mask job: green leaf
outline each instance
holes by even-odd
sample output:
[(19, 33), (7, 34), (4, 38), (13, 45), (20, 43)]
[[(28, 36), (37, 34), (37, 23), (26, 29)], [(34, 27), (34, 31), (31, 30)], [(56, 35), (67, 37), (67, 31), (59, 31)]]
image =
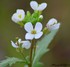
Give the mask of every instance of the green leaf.
[(44, 64), (40, 62), (36, 62), (34, 67), (42, 67), (43, 65)]
[(24, 62), (24, 61), (18, 58), (12, 57), (8, 57), (8, 58), (0, 62), (0, 67), (6, 67), (7, 65), (12, 66), (12, 64), (15, 64), (17, 62)]
[(43, 40), (38, 41), (37, 44), (38, 46), (36, 50), (36, 54), (33, 61), (33, 66), (31, 67), (35, 67), (36, 66), (36, 62), (39, 62), (40, 59), (43, 55), (44, 54), (49, 51), (48, 46), (50, 44), (58, 30), (55, 30), (51, 31), (51, 33), (48, 33), (50, 34), (43, 36), (45, 37), (41, 39)]

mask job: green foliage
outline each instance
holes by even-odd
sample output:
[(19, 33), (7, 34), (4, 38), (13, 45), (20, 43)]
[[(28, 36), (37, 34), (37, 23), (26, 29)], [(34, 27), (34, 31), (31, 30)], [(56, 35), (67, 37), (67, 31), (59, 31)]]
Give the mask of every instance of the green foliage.
[(8, 57), (8, 58), (0, 62), (0, 67), (5, 67), (9, 65), (9, 66), (13, 66), (11, 65), (14, 64), (17, 62), (26, 62), (22, 60), (21, 59), (13, 57)]
[[(44, 36), (44, 38), (41, 38), (43, 39), (37, 42), (37, 46), (38, 46), (36, 50), (36, 54), (34, 58), (32, 67), (36, 67), (36, 65), (39, 61), (42, 56), (47, 52), (49, 51), (48, 46), (53, 39), (58, 30), (54, 30), (53, 32), (52, 30), (50, 34), (49, 32), (49, 34)], [(40, 67), (42, 66), (37, 66)], [(41, 65), (40, 63), (39, 65)]]
[(23, 24), (25, 24), (25, 23), (30, 21), (31, 15), (31, 14), (28, 10), (26, 14), (26, 15), (23, 21)]
[(40, 21), (43, 20), (39, 18), (39, 17), (41, 13), (42, 12), (36, 11), (32, 14), (28, 11), (27, 11), (26, 15), (23, 21), (23, 25), (24, 24), (28, 22), (32, 22), (30, 23), (35, 24), (35, 23)]
[(36, 62), (34, 66), (35, 67), (42, 67), (43, 65), (44, 64), (40, 62)]

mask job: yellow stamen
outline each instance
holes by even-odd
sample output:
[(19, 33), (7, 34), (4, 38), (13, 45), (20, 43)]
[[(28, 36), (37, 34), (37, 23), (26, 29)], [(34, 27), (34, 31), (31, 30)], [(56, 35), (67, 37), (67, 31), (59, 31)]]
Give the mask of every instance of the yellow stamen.
[(22, 17), (21, 13), (20, 15), (18, 15), (19, 18), (23, 18)]
[(31, 33), (32, 34), (36, 34), (36, 30), (32, 30)]

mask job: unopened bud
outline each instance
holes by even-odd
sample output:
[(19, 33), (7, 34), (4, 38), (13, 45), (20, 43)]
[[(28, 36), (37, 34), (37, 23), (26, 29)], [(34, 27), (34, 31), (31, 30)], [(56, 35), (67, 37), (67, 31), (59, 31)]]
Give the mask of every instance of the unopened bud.
[(43, 19), (43, 15), (40, 15), (39, 18)]

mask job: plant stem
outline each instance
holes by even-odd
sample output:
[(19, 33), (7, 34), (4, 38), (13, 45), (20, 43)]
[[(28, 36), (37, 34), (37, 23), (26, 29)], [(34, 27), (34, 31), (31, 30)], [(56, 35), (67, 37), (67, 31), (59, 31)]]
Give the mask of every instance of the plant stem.
[(34, 56), (33, 59), (35, 57), (36, 49), (36, 43), (34, 46)]
[(33, 59), (34, 59), (36, 51), (36, 44), (34, 39), (34, 46), (33, 55)]
[(32, 57), (33, 53), (34, 43), (33, 45), (34, 40), (32, 40), (32, 43), (30, 53), (30, 62), (29, 67), (32, 67), (32, 63), (33, 57), (33, 55)]
[(24, 57), (23, 58), (26, 62), (28, 65), (28, 62), (25, 57), (22, 51), (20, 50), (19, 49), (20, 54)]

